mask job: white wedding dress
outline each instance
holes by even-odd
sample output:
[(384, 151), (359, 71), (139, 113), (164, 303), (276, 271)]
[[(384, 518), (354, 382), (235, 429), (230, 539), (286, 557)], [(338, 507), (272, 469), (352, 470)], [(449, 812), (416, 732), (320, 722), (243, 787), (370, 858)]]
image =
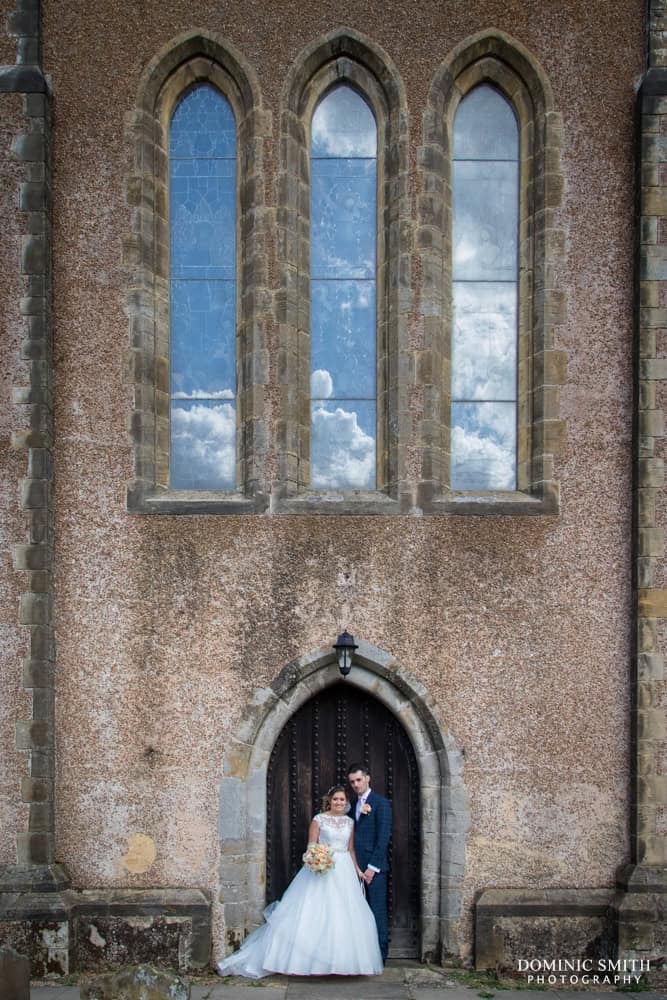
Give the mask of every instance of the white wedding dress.
[(219, 974), (259, 978), (274, 973), (294, 975), (375, 975), (383, 971), (375, 920), (367, 903), (348, 848), (353, 822), (350, 817), (319, 814), (314, 818), (319, 828), (319, 842), (330, 845), (334, 851), (334, 868), (325, 874), (315, 874), (305, 867), (298, 872), (280, 900), (268, 907), (264, 914), (266, 922), (248, 937), (239, 950), (218, 964)]

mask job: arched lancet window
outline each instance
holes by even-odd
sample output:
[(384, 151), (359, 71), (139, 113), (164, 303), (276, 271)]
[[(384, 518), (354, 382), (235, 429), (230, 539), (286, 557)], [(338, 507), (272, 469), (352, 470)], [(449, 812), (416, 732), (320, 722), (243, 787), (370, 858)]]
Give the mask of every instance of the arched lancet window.
[(233, 490), (236, 486), (236, 221), (237, 190), (236, 177), (236, 124), (231, 106), (218, 89), (206, 82), (190, 88), (177, 104), (171, 119), (169, 140), (170, 320), (170, 485), (172, 489)]
[(374, 490), (376, 486), (377, 419), (376, 276), (377, 234), (377, 125), (372, 111), (360, 94), (346, 83), (331, 88), (317, 105), (311, 120), (310, 303), (310, 397), (310, 487), (317, 489), (351, 489)]
[(517, 363), (518, 317), (519, 157), (519, 131), (515, 112), (508, 100), (495, 88), (484, 83), (471, 90), (459, 103), (454, 122), (452, 178), (453, 200), (452, 227), (452, 304), (451, 485), (454, 490), (515, 490), (517, 486)]

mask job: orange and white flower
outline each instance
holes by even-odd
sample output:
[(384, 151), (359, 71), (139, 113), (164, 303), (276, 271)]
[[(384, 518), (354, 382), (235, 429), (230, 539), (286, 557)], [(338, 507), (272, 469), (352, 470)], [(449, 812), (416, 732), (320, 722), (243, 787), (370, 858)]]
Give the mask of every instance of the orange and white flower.
[(315, 843), (309, 845), (302, 857), (304, 865), (316, 874), (325, 874), (335, 866), (332, 847), (323, 844)]
[(363, 803), (361, 807), (360, 813), (364, 815), (367, 815), (371, 813), (372, 809), (372, 807), (367, 803)]

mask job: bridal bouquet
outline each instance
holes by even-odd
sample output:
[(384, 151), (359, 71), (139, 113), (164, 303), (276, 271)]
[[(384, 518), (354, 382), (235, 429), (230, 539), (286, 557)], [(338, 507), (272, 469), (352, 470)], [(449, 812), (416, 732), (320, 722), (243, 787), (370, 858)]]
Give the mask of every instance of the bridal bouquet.
[(310, 869), (313, 873), (322, 875), (325, 874), (334, 867), (334, 859), (332, 849), (327, 845), (315, 843), (309, 845), (302, 857), (305, 866)]

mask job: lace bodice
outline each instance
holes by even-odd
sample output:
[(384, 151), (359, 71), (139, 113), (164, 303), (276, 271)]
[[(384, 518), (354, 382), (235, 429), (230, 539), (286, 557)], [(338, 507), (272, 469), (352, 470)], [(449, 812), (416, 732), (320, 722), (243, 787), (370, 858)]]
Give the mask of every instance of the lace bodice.
[(354, 820), (346, 816), (329, 816), (323, 813), (319, 813), (313, 818), (318, 825), (320, 831), (318, 839), (320, 843), (330, 845), (336, 852), (347, 852)]

